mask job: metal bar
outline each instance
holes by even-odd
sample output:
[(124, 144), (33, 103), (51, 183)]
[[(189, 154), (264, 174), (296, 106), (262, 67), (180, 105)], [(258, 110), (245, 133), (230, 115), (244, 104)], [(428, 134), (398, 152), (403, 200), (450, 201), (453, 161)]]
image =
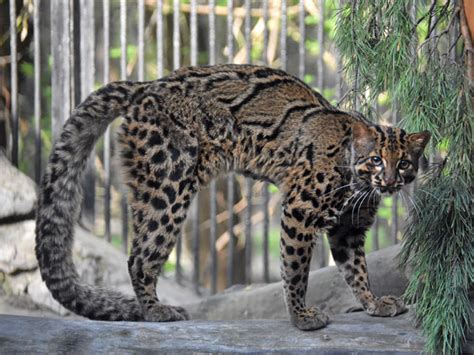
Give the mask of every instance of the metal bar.
[[(270, 196), (268, 188), (268, 183), (264, 182), (262, 193), (263, 224), (263, 238), (262, 242), (263, 256), (263, 280), (268, 283), (270, 281), (269, 272), (269, 222), (270, 218), (268, 205)], [(269, 40), (268, 21), (269, 17), (268, 0), (263, 0), (263, 19), (264, 23), (263, 36), (263, 60), (265, 64), (268, 64), (268, 46)]]
[(317, 86), (321, 93), (323, 92), (324, 84), (324, 62), (323, 58), (324, 52), (324, 16), (325, 18), (324, 11), (324, 0), (319, 0), (320, 17), (318, 25), (318, 41), (320, 50), (318, 58), (317, 69), (318, 69)]
[[(320, 16), (318, 26), (318, 40), (320, 51), (318, 58), (318, 62), (317, 69), (318, 67), (317, 81), (316, 85), (322, 94), (324, 90), (324, 63), (323, 59), (324, 49), (324, 21), (325, 17), (324, 10), (324, 0), (319, 0), (319, 4)], [(323, 233), (319, 233), (319, 238), (321, 242), (317, 246), (319, 254), (319, 267), (321, 268), (327, 265), (326, 261), (328, 252), (326, 246), (325, 240), (325, 236)]]
[[(105, 239), (111, 243), (111, 167), (110, 151), (111, 145), (111, 138), (110, 125), (106, 131), (104, 137), (104, 209)], [(104, 36), (103, 41), (104, 41), (103, 45), (104, 51), (103, 55), (104, 59), (103, 76), (103, 83), (105, 84), (109, 82), (110, 72), (109, 56), (110, 42), (110, 7), (109, 0), (103, 0), (103, 19), (104, 29), (103, 34)]]
[[(175, 70), (180, 67), (180, 26), (179, 22), (180, 18), (180, 7), (179, 9), (180, 1), (178, 0), (173, 0), (173, 69)], [(182, 255), (182, 233), (181, 231), (177, 239), (176, 248), (176, 260), (175, 277), (177, 282), (180, 283), (182, 278), (181, 253)]]
[[(72, 48), (71, 57), (73, 77), (71, 82), (72, 100), (72, 108), (76, 107), (81, 101), (81, 96), (82, 92), (81, 81), (82, 77), (81, 68), (81, 17), (82, 14), (81, 9), (81, 0), (72, 0), (72, 17), (71, 21), (72, 33), (72, 40), (71, 44)], [(83, 201), (81, 208), (81, 219), (90, 229), (90, 225), (86, 219), (84, 222), (84, 206), (85, 202)], [(87, 189), (84, 182), (83, 184), (83, 189)]]
[[(378, 214), (376, 213), (374, 218), (374, 222), (372, 226), (372, 230), (373, 246), (374, 250), (378, 250), (379, 248), (379, 230), (380, 220)], [(373, 110), (377, 113), (377, 117), (381, 117), (378, 114), (380, 110), (380, 108), (377, 102), (374, 105)]]
[(180, 18), (180, 0), (173, 0), (173, 69), (177, 70), (180, 66), (180, 22), (179, 24)]
[(286, 0), (282, 0), (281, 3), (281, 16), (280, 49), (280, 54), (281, 66), (282, 70), (286, 70), (287, 68), (287, 5)]
[(164, 75), (163, 68), (163, 0), (156, 0), (156, 7), (157, 9), (156, 14), (157, 18), (156, 21), (157, 25), (156, 29), (157, 51), (157, 75), (159, 79)]
[[(353, 90), (353, 109), (357, 111), (359, 110), (359, 104), (360, 104), (358, 99), (359, 81), (359, 65), (357, 61), (356, 60), (354, 77)], [(359, 6), (358, 2), (352, 2), (351, 5), (353, 15), (356, 11), (357, 7)], [(351, 21), (353, 21), (353, 17), (352, 16)]]
[[(227, 286), (229, 287), (233, 285), (233, 276), (235, 253), (235, 240), (233, 231), (234, 225), (234, 220), (233, 207), (235, 203), (235, 175), (233, 172), (229, 172), (227, 179), (227, 197), (228, 207), (227, 205), (228, 213), (228, 233), (229, 237), (228, 246), (227, 281)], [(233, 24), (233, 0), (228, 0), (227, 5), (227, 38), (228, 60), (229, 64), (233, 62), (234, 53), (232, 28)]]
[(234, 216), (233, 209), (235, 201), (235, 175), (232, 171), (228, 174), (227, 185), (227, 198), (228, 206), (227, 204), (228, 216), (228, 233), (229, 237), (228, 246), (228, 253), (227, 276), (227, 287), (233, 286), (233, 270), (235, 255), (235, 245), (233, 227), (234, 229)]
[(298, 71), (300, 79), (304, 81), (305, 69), (305, 41), (306, 37), (305, 26), (305, 15), (304, 0), (299, 0), (299, 31), (300, 35), (299, 42), (299, 60)]
[(269, 15), (268, 0), (264, 0), (263, 3), (263, 19), (264, 23), (263, 36), (263, 61), (266, 65), (270, 64), (268, 62), (268, 54), (269, 34), (268, 25)]
[(228, 0), (227, 3), (227, 46), (228, 52), (227, 54), (228, 58), (228, 62), (231, 63), (233, 62), (234, 53), (233, 32), (232, 33), (233, 25), (233, 0)]
[[(94, 0), (80, 0), (80, 9), (81, 13), (80, 18), (80, 79), (81, 102), (94, 90), (95, 66), (94, 56), (95, 52), (94, 7)], [(95, 148), (91, 154), (87, 163), (84, 176), (84, 196), (81, 214), (83, 224), (94, 230), (95, 220)]]
[(17, 39), (16, 14), (16, 1), (11, 0), (9, 4), (10, 26), (10, 38), (11, 60), (11, 123), (12, 131), (11, 154), (11, 160), (14, 166), (18, 166), (19, 158), (18, 144), (19, 138), (19, 130), (18, 99), (18, 70)]
[(252, 46), (251, 37), (251, 1), (249, 0), (245, 0), (245, 5), (244, 3), (245, 8), (244, 27), (245, 49), (246, 47), (246, 62), (250, 64), (252, 62), (251, 55)]
[[(392, 201), (391, 212), (392, 220), (390, 232), (393, 244), (395, 244), (399, 241), (397, 240), (398, 230), (398, 194), (394, 194), (393, 196), (392, 194)], [(396, 126), (398, 122), (398, 111), (397, 113), (398, 106), (396, 102), (394, 102), (392, 106), (393, 108), (392, 115), (391, 120), (392, 118), (392, 126)]]
[(120, 0), (120, 45), (121, 49), (120, 66), (120, 76), (121, 80), (127, 80), (127, 39), (126, 35), (127, 27), (126, 29), (127, 21), (127, 0)]
[(52, 101), (51, 106), (52, 122), (52, 130), (53, 140), (56, 141), (59, 137), (62, 126), (66, 118), (70, 115), (72, 98), (71, 95), (71, 54), (71, 34), (70, 21), (72, 15), (70, 3), (60, 0), (52, 0), (50, 9), (51, 15), (51, 49), (53, 68), (51, 77), (52, 85)]
[(376, 216), (373, 228), (373, 250), (379, 250), (379, 235), (378, 230), (379, 232), (380, 219)]
[(190, 55), (190, 62), (192, 66), (198, 65), (197, 64), (198, 51), (197, 44), (197, 5), (196, 0), (191, 0), (190, 24), (190, 38), (191, 42)]
[[(251, 224), (253, 196), (252, 197), (253, 182), (251, 178), (245, 178), (245, 196), (247, 203), (247, 207), (245, 212), (244, 221), (245, 247), (244, 246), (245, 258), (245, 282), (250, 285), (252, 278), (252, 222)], [(251, 0), (245, 0), (245, 8), (244, 31), (246, 54), (246, 62), (250, 64), (252, 63), (251, 54), (252, 47), (251, 36)]]
[[(211, 293), (214, 294), (217, 292), (217, 252), (216, 248), (217, 234), (217, 221), (216, 217), (217, 213), (217, 191), (216, 180), (212, 179), (210, 186), (210, 217), (211, 221), (210, 230), (210, 248), (211, 270)], [(214, 65), (216, 61), (216, 40), (215, 25), (216, 27), (215, 18), (215, 0), (209, 0), (209, 64)]]
[(216, 200), (217, 191), (216, 180), (212, 179), (210, 186), (210, 216), (211, 220), (210, 231), (210, 241), (211, 275), (211, 293), (214, 294), (217, 292), (217, 272), (218, 262), (216, 245), (217, 237), (217, 222), (216, 218), (217, 212), (217, 198)]
[(193, 245), (192, 243), (193, 255), (193, 283), (194, 289), (197, 294), (200, 294), (200, 286), (199, 282), (200, 278), (200, 233), (199, 229), (200, 225), (199, 216), (199, 194), (196, 194), (195, 198), (193, 202), (192, 215), (192, 237)]
[[(199, 294), (200, 292), (199, 286), (200, 272), (200, 233), (199, 228), (200, 224), (199, 215), (199, 193), (197, 193), (193, 202), (192, 215), (192, 229), (193, 251), (193, 262), (194, 266), (193, 271), (193, 283), (195, 292)], [(197, 17), (196, 0), (191, 0), (190, 29), (191, 48), (190, 55), (190, 62), (192, 66), (197, 65), (198, 48), (197, 43)]]
[(268, 204), (269, 205), (270, 194), (268, 187), (268, 183), (264, 183), (262, 194), (263, 206), (262, 205), (264, 215), (263, 224), (263, 276), (264, 282), (268, 283), (270, 281), (269, 272), (269, 224), (270, 226), (269, 220), (270, 220)]
[(144, 81), (145, 73), (145, 67), (144, 63), (145, 61), (145, 47), (144, 38), (145, 16), (145, 9), (144, 0), (138, 0), (138, 71), (137, 75), (138, 81)]
[[(127, 46), (126, 27), (127, 19), (126, 15), (127, 11), (126, 6), (126, 0), (120, 0), (120, 45), (121, 49), (120, 68), (120, 74), (121, 80), (127, 80)], [(127, 193), (126, 186), (122, 183), (121, 192), (121, 198), (122, 220), (122, 240), (123, 244), (122, 247), (126, 255), (128, 252), (128, 221), (129, 217), (128, 208)]]
[(35, 180), (38, 185), (40, 183), (41, 175), (41, 151), (42, 147), (41, 142), (41, 71), (40, 39), (41, 37), (40, 26), (40, 18), (39, 14), (40, 6), (40, 0), (38, 0), (33, 3), (34, 9), (34, 18), (33, 22), (34, 30), (34, 110), (35, 132)]
[(209, 64), (213, 66), (216, 62), (216, 23), (215, 10), (216, 12), (215, 5), (215, 0), (209, 0)]
[(251, 220), (252, 214), (252, 207), (253, 200), (252, 196), (253, 192), (253, 183), (251, 178), (245, 178), (245, 196), (247, 203), (247, 207), (245, 211), (244, 221), (245, 235), (245, 250), (244, 248), (245, 256), (245, 279), (247, 284), (250, 284), (252, 281), (252, 224)]

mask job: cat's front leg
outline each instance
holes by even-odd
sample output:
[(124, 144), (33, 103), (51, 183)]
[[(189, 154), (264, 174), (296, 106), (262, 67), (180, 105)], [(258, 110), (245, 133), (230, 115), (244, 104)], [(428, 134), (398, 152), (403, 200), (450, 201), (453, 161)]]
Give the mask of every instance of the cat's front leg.
[(368, 276), (364, 247), (365, 233), (372, 222), (362, 225), (356, 225), (352, 224), (351, 217), (342, 215), (341, 219), (341, 223), (330, 230), (328, 237), (333, 257), (340, 271), (367, 313), (373, 316), (394, 316), (406, 312), (407, 309), (402, 299), (394, 296), (387, 296), (377, 297), (371, 292)]
[(284, 285), (285, 299), (292, 324), (302, 330), (313, 330), (325, 327), (329, 320), (328, 316), (317, 308), (307, 306), (305, 300), (308, 283), (308, 279), (310, 264), (314, 242), (315, 232), (313, 227), (305, 227), (305, 218), (310, 218), (301, 210), (297, 208), (292, 209), (287, 206), (283, 213), (281, 224), (282, 224), (280, 245), (281, 249), (281, 273)]

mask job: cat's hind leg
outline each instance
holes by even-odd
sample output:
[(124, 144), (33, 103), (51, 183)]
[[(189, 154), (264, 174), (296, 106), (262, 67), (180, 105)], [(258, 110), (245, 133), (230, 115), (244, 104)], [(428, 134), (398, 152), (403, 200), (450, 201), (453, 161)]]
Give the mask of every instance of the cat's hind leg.
[(195, 173), (197, 144), (194, 134), (186, 131), (173, 131), (168, 128), (173, 126), (163, 116), (160, 121), (155, 123), (148, 120), (146, 124), (133, 122), (126, 127), (126, 133), (121, 136), (123, 164), (128, 172), (128, 184), (132, 191), (131, 206), (133, 214), (134, 236), (128, 265), (133, 287), (147, 321), (173, 321), (190, 319), (188, 313), (181, 307), (165, 305), (160, 302), (156, 290), (158, 277), (177, 240), (189, 206), (198, 188), (198, 179)]

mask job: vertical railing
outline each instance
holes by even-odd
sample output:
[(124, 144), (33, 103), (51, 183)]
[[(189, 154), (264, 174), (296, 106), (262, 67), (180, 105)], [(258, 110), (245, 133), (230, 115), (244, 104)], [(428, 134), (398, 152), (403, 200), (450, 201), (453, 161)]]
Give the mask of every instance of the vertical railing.
[[(180, 23), (179, 25), (180, 17), (180, 0), (173, 0), (173, 34), (172, 38), (173, 42), (173, 69), (177, 69), (181, 66), (180, 53)], [(181, 260), (182, 248), (182, 233), (181, 231), (178, 237), (176, 245), (176, 270), (175, 274), (176, 280), (179, 284), (181, 282), (182, 274)]]
[[(245, 265), (245, 284), (251, 284), (252, 260), (252, 220), (251, 222), (252, 214), (253, 192), (253, 182), (251, 178), (246, 177), (244, 186), (245, 198), (247, 205), (244, 217), (244, 223), (245, 249), (244, 247), (245, 257), (244, 261)], [(246, 57), (245, 59), (246, 63), (251, 64), (252, 61), (251, 56), (252, 45), (251, 36), (251, 0), (245, 0), (245, 6), (244, 4), (245, 13), (244, 28), (245, 50)]]
[[(210, 253), (211, 263), (210, 267), (211, 279), (211, 294), (215, 294), (217, 291), (217, 251), (216, 247), (217, 237), (217, 221), (216, 217), (217, 213), (217, 188), (216, 181), (214, 178), (210, 184)], [(216, 62), (216, 33), (215, 0), (209, 0), (209, 13), (208, 17), (209, 27), (209, 64), (213, 66)]]
[(144, 0), (138, 0), (137, 5), (138, 3), (138, 76), (137, 74), (138, 81), (145, 81), (145, 41), (144, 37), (145, 23), (145, 7)]
[(41, 171), (42, 167), (41, 162), (41, 153), (42, 149), (41, 138), (41, 66), (40, 47), (41, 49), (40, 38), (41, 34), (40, 29), (40, 16), (39, 12), (40, 6), (40, 0), (38, 0), (33, 3), (34, 8), (33, 12), (34, 20), (33, 18), (34, 44), (34, 120), (35, 152), (35, 182), (39, 184), (41, 177)]
[(18, 103), (18, 66), (17, 43), (16, 1), (10, 1), (9, 5), (10, 25), (10, 40), (11, 62), (11, 105), (10, 109), (12, 138), (11, 139), (11, 160), (14, 166), (18, 166), (19, 160), (19, 153), (18, 149), (19, 141), (19, 126)]
[[(392, 197), (391, 214), (391, 219), (390, 238), (392, 243), (394, 244), (398, 243), (397, 235), (398, 235), (398, 194), (394, 194)], [(396, 101), (392, 103), (392, 111), (391, 122), (393, 126), (396, 126), (398, 122), (398, 118), (397, 105)]]
[(163, 0), (156, 0), (156, 24), (157, 22), (156, 29), (156, 43), (157, 51), (156, 55), (157, 65), (157, 75), (160, 79), (163, 75), (163, 39), (164, 41), (163, 34)]
[(53, 141), (56, 141), (59, 136), (61, 128), (66, 118), (70, 115), (72, 103), (72, 97), (71, 92), (72, 84), (71, 49), (72, 39), (71, 33), (72, 29), (71, 22), (72, 16), (71, 3), (60, 0), (51, 0), (51, 44), (52, 64), (55, 69), (51, 75), (52, 97), (51, 108), (52, 116), (51, 120)]
[[(111, 129), (109, 125), (106, 130), (104, 137), (104, 154), (103, 158), (104, 170), (104, 229), (105, 239), (109, 242), (111, 242), (111, 158)], [(110, 65), (109, 61), (110, 39), (110, 7), (109, 0), (103, 0), (103, 38), (103, 85), (107, 84), (110, 80)]]
[[(200, 293), (199, 285), (200, 275), (200, 233), (199, 198), (199, 193), (197, 193), (192, 204), (192, 235), (193, 271), (193, 282), (196, 293)], [(197, 5), (196, 0), (191, 0), (190, 27), (190, 64), (196, 67), (198, 58), (197, 27)]]
[[(93, 91), (95, 79), (95, 39), (94, 16), (94, 0), (80, 0), (80, 63), (80, 101), (82, 101)], [(95, 169), (95, 148), (91, 154), (85, 170), (83, 187), (84, 186), (83, 202), (81, 214), (82, 221), (89, 229), (93, 230), (95, 223), (95, 178), (96, 174)]]
[[(269, 229), (270, 225), (269, 204), (270, 195), (269, 190), (269, 186), (267, 182), (264, 182), (262, 194), (262, 206), (264, 215), (263, 218), (263, 238), (262, 242), (263, 256), (263, 278), (264, 282), (270, 282), (269, 263)], [(268, 66), (268, 59), (269, 31), (268, 27), (269, 13), (269, 4), (268, 0), (263, 0), (263, 20), (264, 24), (263, 35), (263, 63)]]
[[(233, 209), (235, 202), (235, 177), (233, 172), (229, 172), (227, 179), (227, 200), (228, 222), (228, 234), (229, 238), (228, 243), (228, 252), (227, 275), (227, 286), (229, 287), (233, 285), (233, 277), (235, 254), (234, 227), (234, 216)], [(228, 0), (227, 11), (227, 59), (229, 63), (233, 63), (234, 51), (234, 42), (232, 30), (233, 30), (233, 0)]]
[(299, 43), (299, 52), (298, 50), (299, 56), (298, 75), (300, 78), (304, 78), (305, 72), (305, 58), (306, 56), (305, 43), (304, 39), (306, 38), (305, 19), (305, 8), (304, 6), (305, 0), (299, 0), (299, 15), (298, 19), (299, 31), (300, 40)]
[[(324, 25), (325, 17), (324, 0), (319, 0), (318, 3), (319, 13), (319, 20), (317, 28), (317, 35), (319, 47), (319, 53), (317, 63), (317, 76), (316, 85), (318, 90), (323, 94), (325, 87), (325, 79), (324, 75), (325, 71), (324, 62), (325, 42)], [(323, 233), (319, 233), (318, 237), (317, 246), (318, 247), (315, 251), (318, 258), (318, 263), (320, 268), (327, 266), (326, 257), (327, 252), (325, 244), (325, 237)]]
[[(120, 68), (120, 80), (127, 80), (127, 0), (120, 0)], [(127, 198), (128, 194), (126, 188), (124, 184), (122, 184), (121, 191), (121, 200), (122, 222), (122, 246), (125, 253), (128, 253), (128, 236), (129, 232), (128, 223), (129, 218), (128, 209), (128, 200)]]

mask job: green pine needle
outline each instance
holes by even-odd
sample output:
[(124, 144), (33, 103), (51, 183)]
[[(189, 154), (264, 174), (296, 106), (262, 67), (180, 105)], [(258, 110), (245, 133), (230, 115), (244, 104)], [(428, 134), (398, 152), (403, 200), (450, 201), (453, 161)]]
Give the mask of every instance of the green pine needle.
[(429, 9), (432, 4), (419, 4), (415, 24), (409, 16), (408, 2), (400, 0), (379, 1), (373, 0), (355, 0), (344, 4), (339, 11), (336, 24), (335, 39), (343, 60), (345, 72), (355, 90), (350, 94), (360, 100), (362, 109), (368, 116), (378, 96), (383, 92), (388, 94), (392, 101), (396, 101), (403, 114), (402, 125), (410, 131), (428, 130), (432, 133), (431, 147), (440, 149), (446, 157), (442, 165), (432, 169), (414, 198), (415, 205), (411, 213), (401, 253), (401, 263), (412, 268), (412, 276), (406, 294), (409, 301), (416, 302), (415, 313), (427, 339), (426, 351), (431, 353), (460, 354), (466, 334), (472, 324), (472, 314), (467, 292), (474, 283), (473, 205), (474, 179), (473, 156), (474, 113), (462, 61), (453, 61), (448, 49), (462, 46), (452, 46), (447, 35), (434, 38), (433, 33), (445, 34), (455, 8), (448, 2), (436, 4), (433, 9), (436, 19), (429, 20)]

